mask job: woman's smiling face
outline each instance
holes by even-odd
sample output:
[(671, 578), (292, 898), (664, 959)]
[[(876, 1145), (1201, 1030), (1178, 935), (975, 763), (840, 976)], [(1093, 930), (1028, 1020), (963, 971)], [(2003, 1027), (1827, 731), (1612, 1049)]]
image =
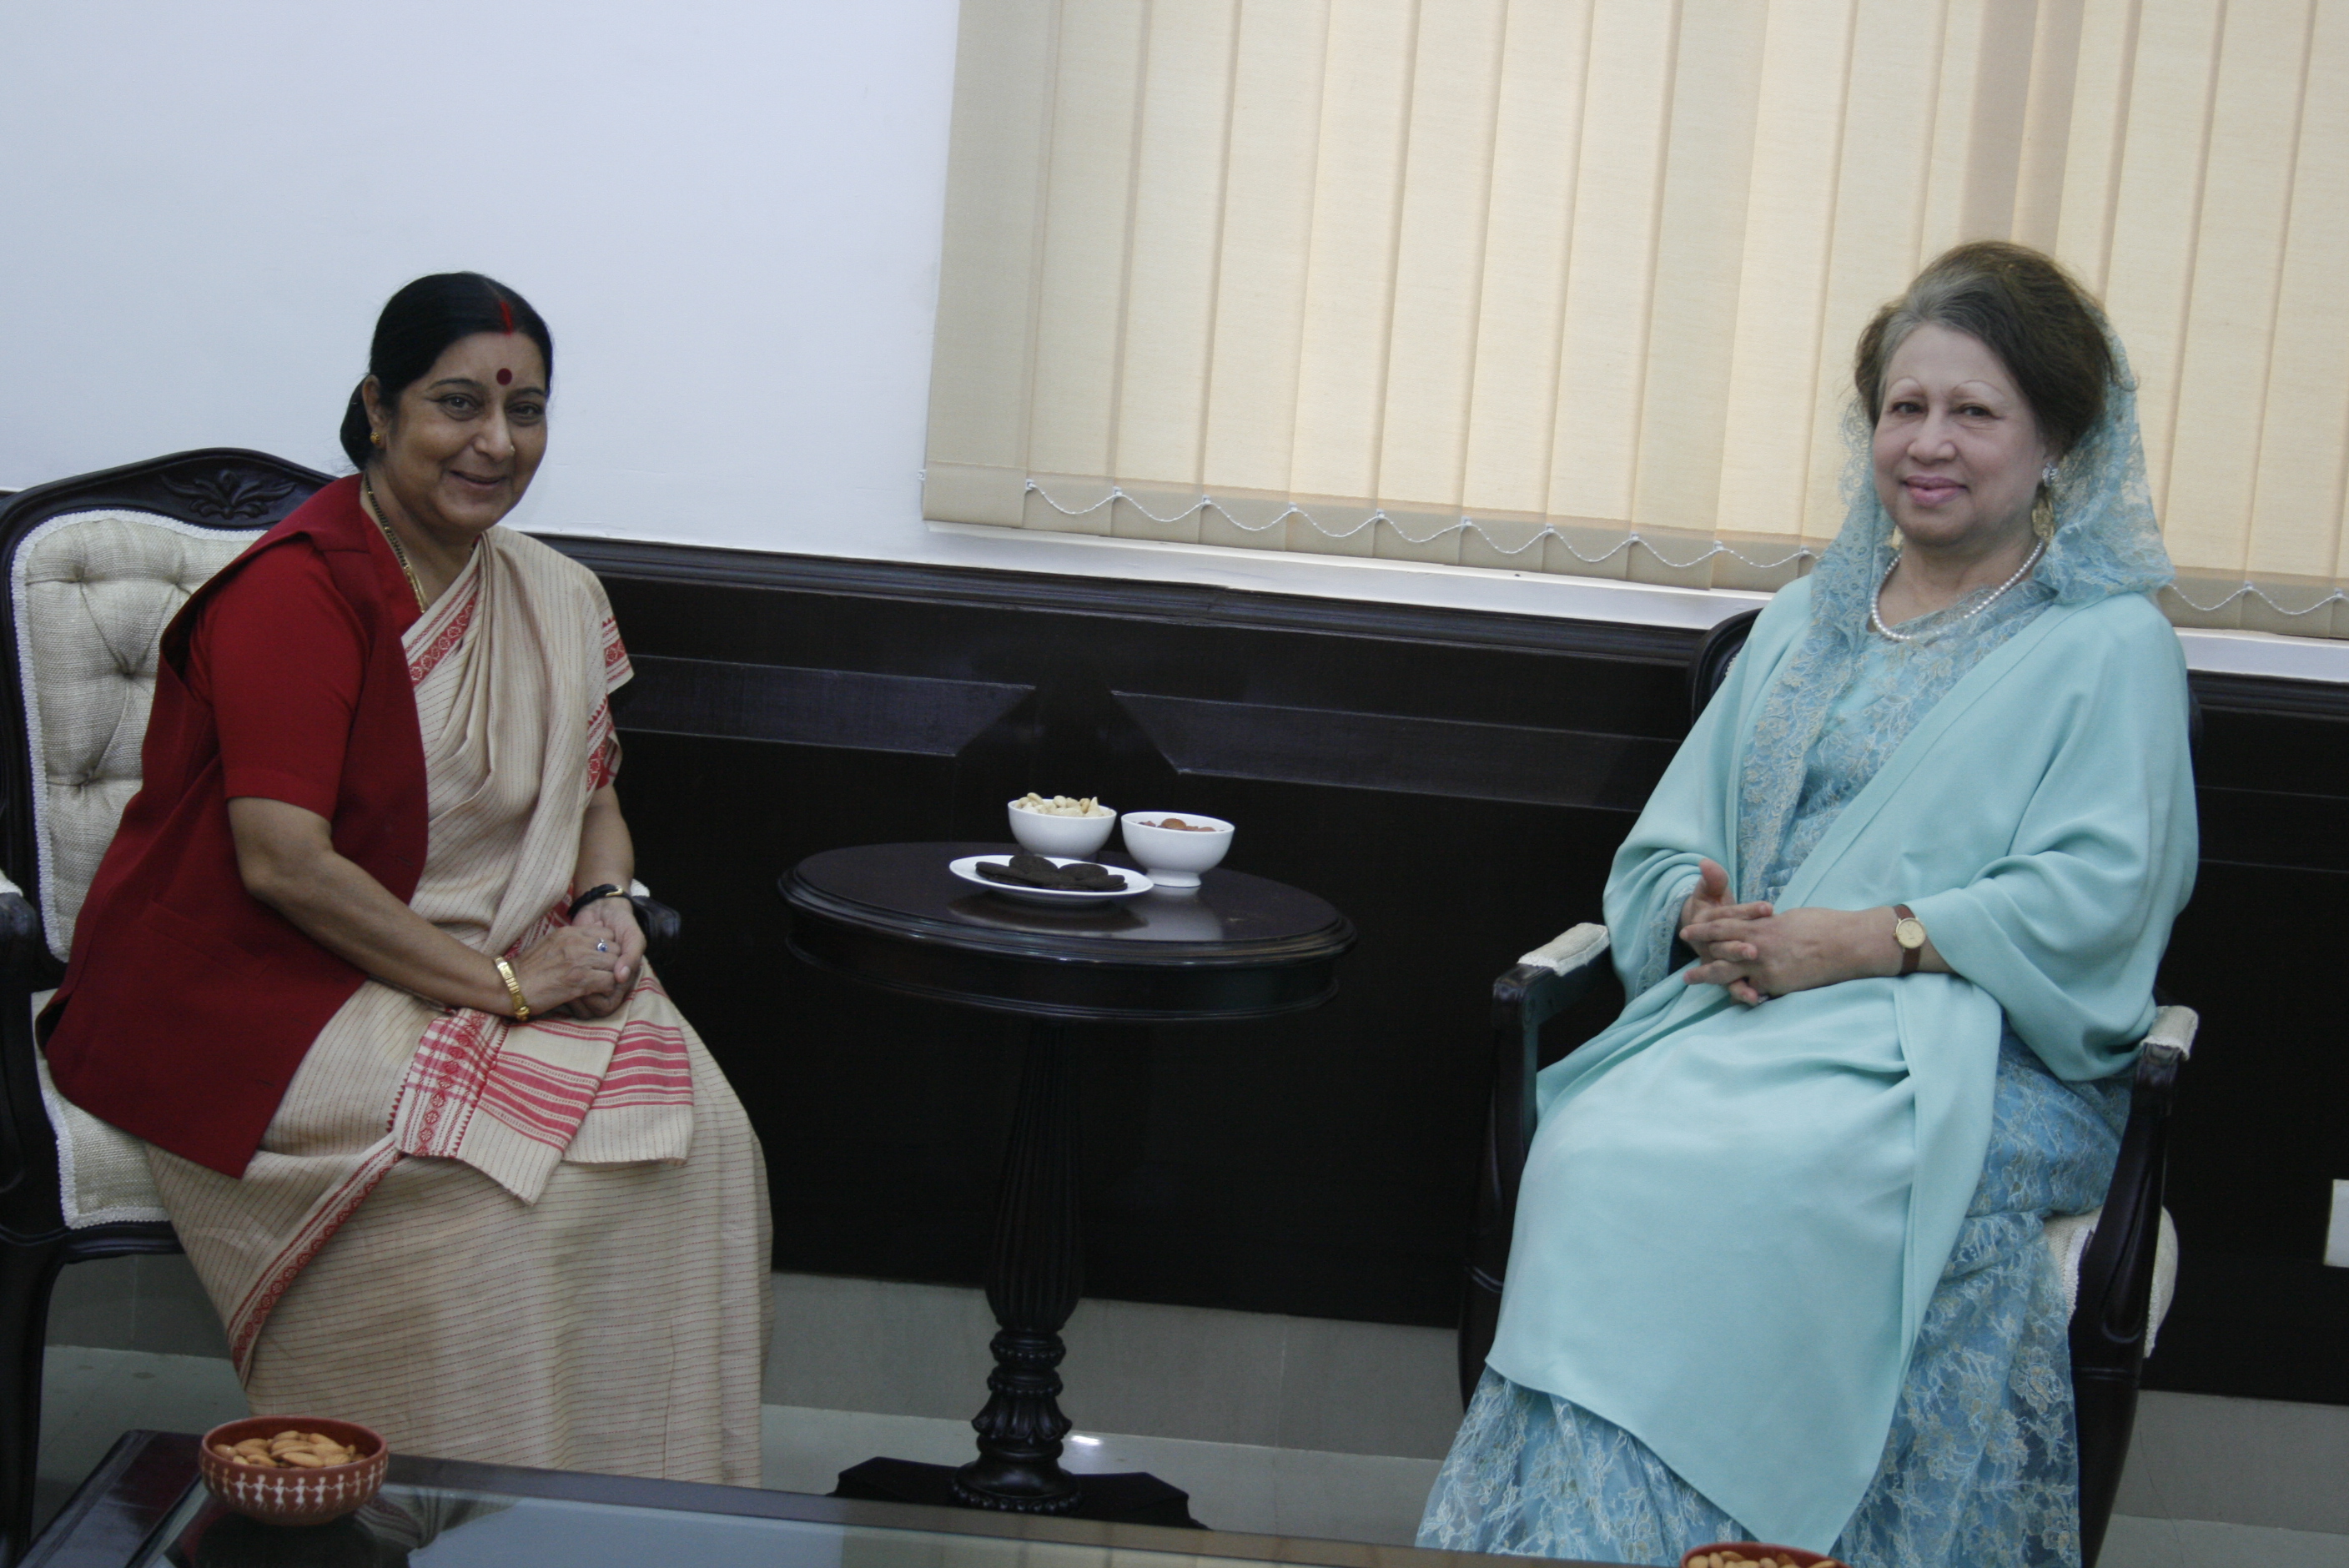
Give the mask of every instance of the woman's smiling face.
[(449, 541), (481, 533), (509, 512), (523, 495), (545, 451), (547, 378), (542, 352), (525, 334), (487, 332), (469, 335), (450, 346), (421, 377), (401, 390), (395, 407), (386, 409), (372, 380), (367, 384), (367, 405), (381, 443), (376, 482), (409, 519), (427, 532)]
[(2041, 473), (2051, 459), (2030, 406), (2001, 359), (1977, 337), (1930, 324), (1913, 330), (1889, 360), (1871, 453), (1877, 495), (1911, 546), (1975, 557), (2026, 536)]

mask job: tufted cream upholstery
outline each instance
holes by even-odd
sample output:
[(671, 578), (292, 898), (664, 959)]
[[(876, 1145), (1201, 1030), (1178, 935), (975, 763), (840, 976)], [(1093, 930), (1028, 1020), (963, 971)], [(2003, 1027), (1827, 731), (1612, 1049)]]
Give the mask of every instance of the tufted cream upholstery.
[[(10, 590), (15, 601), (34, 794), (34, 828), (39, 860), (37, 898), (48, 946), (60, 962), (67, 958), (76, 915), (125, 807), (140, 787), (141, 749), (155, 684), (160, 633), (191, 593), (257, 536), (258, 531), (213, 531), (141, 511), (91, 511), (54, 518), (29, 535), (16, 555)], [(74, 1227), (164, 1217), (140, 1143), (57, 1098), (42, 1065), (42, 1091), (57, 1140), (60, 1187), (67, 1223)]]
[[(42, 1103), (56, 1137), (62, 1217), (69, 1229), (120, 1222), (162, 1222), (169, 1218), (152, 1180), (144, 1144), (65, 1099), (54, 1086), (45, 1058), (35, 1057)], [(52, 993), (44, 991), (31, 996), (32, 1010), (36, 1017)]]
[(37, 899), (50, 951), (62, 962), (68, 954), (74, 923), (99, 861), (140, 780), (140, 751), (153, 694), (160, 632), (190, 594), (254, 539), (259, 531), (225, 532), (195, 528), (152, 513), (96, 511), (58, 517), (36, 529), (16, 553), (10, 588), (16, 603), (35, 790), (35, 829), (39, 855)]

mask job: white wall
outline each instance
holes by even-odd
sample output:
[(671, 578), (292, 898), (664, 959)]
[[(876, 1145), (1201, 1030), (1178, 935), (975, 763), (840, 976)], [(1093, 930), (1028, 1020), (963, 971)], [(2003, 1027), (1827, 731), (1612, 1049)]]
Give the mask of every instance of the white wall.
[(554, 444), (519, 521), (526, 526), (771, 549), (898, 556), (922, 549), (918, 485), (955, 41), (956, 0), (682, 0), (664, 5), (498, 0), (494, 4), (146, 3), (0, 5), (0, 486), (12, 488), (196, 445), (249, 446), (341, 472), (335, 431), (383, 299), (426, 271), (476, 267), (520, 288), (550, 320), (557, 348)]

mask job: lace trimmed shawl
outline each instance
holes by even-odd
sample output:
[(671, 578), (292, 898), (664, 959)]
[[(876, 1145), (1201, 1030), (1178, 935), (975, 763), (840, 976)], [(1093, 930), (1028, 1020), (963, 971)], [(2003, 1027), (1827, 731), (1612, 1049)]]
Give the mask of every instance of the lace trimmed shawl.
[[(1991, 590), (1982, 590), (1920, 621), (1899, 704), (1871, 716), (1882, 731), (1870, 749), (1877, 763), (1888, 757), (1909, 727), (1987, 653), (2048, 606), (2155, 591), (2174, 579), (2154, 511), (2137, 414), (2136, 385), (2121, 344), (2105, 325), (2116, 371), (2101, 419), (2061, 462), (2052, 493), (2057, 530), (2030, 580), (1991, 614), (1964, 619)], [(1739, 798), (1739, 898), (1749, 901), (1771, 897), (1801, 857), (1785, 865), (1812, 755), (1833, 710), (1860, 671), (1870, 644), (1870, 605), (1895, 554), (1894, 524), (1874, 490), (1870, 428), (1856, 403), (1847, 415), (1846, 521), (1813, 573), (1811, 626), (1756, 715)]]

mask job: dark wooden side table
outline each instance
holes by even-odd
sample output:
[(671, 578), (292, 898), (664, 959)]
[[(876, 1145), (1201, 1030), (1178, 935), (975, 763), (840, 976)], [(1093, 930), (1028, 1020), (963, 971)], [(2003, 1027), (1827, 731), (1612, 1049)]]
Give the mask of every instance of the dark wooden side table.
[(1061, 912), (1013, 903), (954, 878), (948, 861), (1009, 845), (913, 842), (834, 850), (808, 858), (781, 881), (792, 917), (792, 951), (811, 964), (879, 987), (1021, 1017), (1028, 1023), (1018, 1101), (1000, 1179), (986, 1293), (1000, 1328), (990, 1345), (997, 1363), (977, 1428), (978, 1458), (958, 1469), (878, 1458), (843, 1472), (837, 1495), (1158, 1523), (1191, 1523), (1185, 1493), (1149, 1475), (1072, 1475), (1058, 1462), (1071, 1423), (1059, 1408), (1061, 1330), (1081, 1295), (1077, 1078), (1081, 1029), (1086, 1024), (1252, 1019), (1309, 1009), (1334, 995), (1336, 962), (1355, 941), (1351, 924), (1325, 901), (1276, 882), (1219, 868), (1204, 874), (1201, 887)]

